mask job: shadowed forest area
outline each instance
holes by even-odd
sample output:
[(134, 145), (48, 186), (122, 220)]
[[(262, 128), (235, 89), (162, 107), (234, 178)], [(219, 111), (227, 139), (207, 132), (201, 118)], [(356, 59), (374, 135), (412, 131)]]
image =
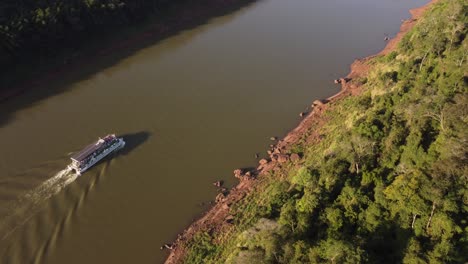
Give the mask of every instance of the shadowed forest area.
[[(209, 29), (209, 20), (223, 16), (221, 23), (226, 23), (239, 14), (242, 9), (256, 2), (251, 0), (211, 0), (193, 1), (189, 0), (171, 1), (141, 1), (153, 3), (150, 10), (138, 5), (144, 11), (138, 16), (136, 7), (132, 9), (121, 0), (121, 10), (117, 11), (110, 7), (104, 11), (95, 5), (104, 1), (94, 1), (91, 6), (86, 5), (87, 1), (78, 1), (70, 2), (58, 1), (25, 1), (6, 1), (0, 4), (0, 102), (4, 102), (1, 109), (0, 126), (7, 123), (13, 112), (28, 106), (40, 100), (62, 92), (70, 87), (72, 83), (85, 79), (99, 71), (110, 67), (137, 52), (188, 29), (192, 30), (176, 45), (171, 45), (171, 49), (188, 42), (194, 37)], [(60, 6), (64, 5), (76, 11), (69, 13), (60, 8), (56, 13), (48, 13), (45, 25), (29, 18), (38, 16), (37, 10), (47, 9), (53, 4)], [(8, 99), (25, 91), (32, 91), (29, 96), (23, 96), (7, 102)], [(70, 17), (80, 17), (75, 19), (80, 26), (70, 23)], [(24, 17), (19, 27), (14, 27), (19, 17)], [(99, 12), (107, 12), (105, 16), (98, 15)], [(130, 7), (136, 4), (131, 0)], [(95, 19), (90, 18), (94, 16), (100, 17)]]
[(166, 8), (171, 1), (161, 0), (139, 0), (135, 1), (113, 0), (79, 0), (71, 1), (55, 0), (51, 1), (5, 0), (0, 3), (0, 40), (3, 62), (10, 62), (12, 58), (24, 53), (54, 53), (54, 50), (72, 39), (76, 39), (78, 35), (85, 35), (94, 32), (98, 32), (104, 28), (119, 26), (142, 20), (154, 13)]
[[(185, 30), (197, 27), (216, 17), (232, 13), (256, 1), (246, 0), (204, 0), (200, 1), (186, 0), (171, 1), (163, 0), (142, 0), (138, 1), (116, 0), (87, 0), (65, 1), (61, 0), (45, 1), (19, 1), (8, 0), (0, 2), (0, 101), (6, 99), (32, 87), (39, 86), (53, 78), (58, 74), (62, 74), (64, 70), (78, 64), (87, 64), (79, 67), (87, 71), (87, 75), (105, 67), (101, 64), (112, 64), (140, 49)], [(98, 59), (108, 56), (104, 63)], [(96, 63), (90, 65), (89, 56)]]
[[(163, 17), (168, 8), (175, 5), (188, 4), (194, 1), (186, 0), (171, 1), (165, 0), (136, 0), (132, 1), (122, 0), (79, 0), (69, 1), (57, 0), (47, 1), (41, 0), (37, 1), (27, 0), (5, 0), (0, 3), (0, 42), (3, 54), (2, 59), (28, 52), (33, 53), (54, 53), (55, 49), (80, 35), (99, 32), (110, 27), (115, 30), (120, 26), (142, 21), (155, 14)], [(202, 1), (207, 5), (207, 1)]]

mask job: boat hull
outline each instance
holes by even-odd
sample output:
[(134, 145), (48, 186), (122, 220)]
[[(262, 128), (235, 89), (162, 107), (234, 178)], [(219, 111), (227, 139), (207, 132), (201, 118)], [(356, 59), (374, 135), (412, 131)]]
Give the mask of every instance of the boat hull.
[(122, 138), (118, 138), (118, 142), (107, 148), (101, 153), (95, 157), (90, 160), (85, 166), (81, 167), (77, 167), (72, 164), (68, 165), (68, 169), (74, 171), (79, 175), (80, 175), (86, 171), (108, 155), (121, 149), (125, 146), (125, 142)]

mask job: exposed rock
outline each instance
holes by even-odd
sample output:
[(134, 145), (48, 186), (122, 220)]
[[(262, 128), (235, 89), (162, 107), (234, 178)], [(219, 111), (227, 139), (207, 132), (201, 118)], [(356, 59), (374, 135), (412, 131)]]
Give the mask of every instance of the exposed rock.
[(323, 102), (320, 100), (316, 100), (314, 101), (312, 106), (319, 106), (323, 105)]
[(223, 203), (222, 207), (224, 210), (228, 210), (229, 209), (229, 205), (225, 203)]
[(221, 187), (222, 186), (224, 182), (221, 180), (217, 181), (212, 184), (217, 187)]
[(226, 196), (222, 193), (220, 193), (216, 196), (215, 201), (217, 203), (224, 201), (225, 197)]
[(268, 155), (272, 155), (274, 153), (270, 150), (268, 150), (267, 153)]
[(306, 112), (300, 112), (299, 116), (302, 117), (303, 117), (308, 113)]
[(240, 178), (243, 172), (241, 169), (237, 169), (235, 170), (234, 171), (234, 175), (236, 178)]
[(270, 156), (272, 160), (272, 161), (276, 162), (278, 158), (278, 155), (276, 154), (274, 154)]
[(299, 159), (300, 161), (300, 156), (296, 153), (294, 153), (290, 155), (290, 160), (294, 162), (298, 161)]
[(259, 162), (260, 165), (264, 165), (268, 163), (268, 160), (264, 159), (261, 159)]
[(340, 78), (340, 83), (342, 84), (346, 84), (349, 80), (350, 79), (344, 78)]
[(159, 248), (162, 250), (167, 249), (172, 250), (176, 247), (174, 246), (176, 245), (167, 243), (165, 244)]
[(277, 154), (281, 153), (281, 150), (279, 148), (275, 148), (273, 151), (273, 153)]
[(234, 220), (234, 216), (230, 215), (228, 215), (225, 219), (226, 222), (228, 223), (232, 223)]
[(277, 157), (278, 162), (280, 163), (284, 163), (288, 161), (289, 161), (289, 156), (285, 154), (278, 154)]
[[(237, 177), (240, 181), (241, 182), (250, 180), (254, 178), (254, 174), (253, 176), (252, 172), (248, 171), (243, 174)], [(236, 188), (239, 186), (234, 187)]]
[(387, 35), (384, 39), (384, 41), (389, 41), (390, 39)]
[(271, 141), (276, 141), (278, 138), (275, 136), (271, 137), (270, 138)]
[(340, 84), (341, 82), (341, 80), (339, 79), (335, 79), (334, 82), (336, 84)]
[(256, 159), (260, 158), (259, 157), (259, 153), (256, 153), (255, 156)]

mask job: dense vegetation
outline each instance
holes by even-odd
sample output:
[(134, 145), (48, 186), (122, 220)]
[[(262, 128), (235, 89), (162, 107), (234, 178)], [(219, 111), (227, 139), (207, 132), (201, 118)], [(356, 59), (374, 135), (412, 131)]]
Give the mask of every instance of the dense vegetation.
[(0, 2), (0, 44), (4, 53), (16, 53), (28, 49), (42, 50), (51, 49), (57, 46), (53, 44), (72, 37), (78, 33), (88, 32), (105, 26), (126, 24), (132, 21), (139, 20), (162, 7), (170, 1), (163, 0), (54, 0), (4, 0)]
[(329, 121), (319, 131), (323, 138), (320, 142), (310, 145), (303, 141), (292, 149), (304, 157), (299, 164), (290, 164), (262, 179), (258, 191), (253, 192), (230, 209), (235, 218), (233, 232), (221, 236), (202, 232), (188, 243), (187, 263), (316, 263), (320, 262), (343, 263), (466, 263), (468, 259), (468, 137), (467, 70), (468, 42), (466, 38), (468, 9), (466, 0), (448, 0), (437, 3), (405, 37), (395, 52), (371, 60), (372, 69), (368, 76), (358, 81), (363, 82), (363, 92), (358, 96), (348, 97), (334, 104), (326, 114)]

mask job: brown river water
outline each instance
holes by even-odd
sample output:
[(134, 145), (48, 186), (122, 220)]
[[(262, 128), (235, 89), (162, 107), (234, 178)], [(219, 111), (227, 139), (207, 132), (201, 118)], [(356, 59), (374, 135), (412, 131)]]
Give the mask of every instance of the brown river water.
[[(199, 204), (213, 200), (217, 192), (212, 182), (223, 179), (229, 187), (236, 183), (232, 173), (235, 168), (256, 166), (255, 153), (264, 153), (270, 143), (270, 136), (283, 136), (300, 122), (298, 114), (314, 100), (330, 96), (338, 91), (332, 80), (346, 74), (353, 59), (376, 53), (385, 46), (384, 37), (396, 34), (402, 19), (409, 18), (408, 9), (423, 5), (427, 0), (265, 0), (252, 3), (223, 16), (209, 19), (207, 23), (191, 28), (132, 52), (117, 60), (109, 56), (95, 57), (95, 63), (104, 67), (83, 67), (0, 105), (0, 263), (161, 263), (168, 252), (158, 250), (161, 245), (172, 240), (196, 217), (207, 208)], [(127, 141), (126, 148), (102, 162), (81, 176), (63, 172), (71, 154), (107, 133), (116, 133)], [(51, 93), (48, 86), (61, 88)]]

